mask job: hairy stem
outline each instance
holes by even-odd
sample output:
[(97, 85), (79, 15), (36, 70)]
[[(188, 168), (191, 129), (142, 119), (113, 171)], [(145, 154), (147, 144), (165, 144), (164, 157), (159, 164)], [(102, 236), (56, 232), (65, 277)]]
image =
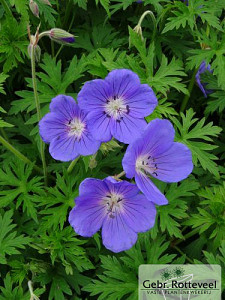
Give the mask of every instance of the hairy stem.
[[(33, 45), (32, 44), (31, 51), (31, 62), (32, 76), (32, 80), (34, 96), (35, 103), (37, 112), (37, 115), (38, 123), (41, 119), (41, 114), (39, 98), (38, 99), (37, 84), (35, 68), (35, 49)], [(45, 156), (45, 146), (43, 142), (39, 136), (40, 146), (40, 151), (43, 169), (45, 183), (47, 186), (47, 170)]]
[[(6, 140), (1, 136), (0, 137), (0, 143), (17, 157), (24, 162), (28, 164), (29, 164), (33, 165), (32, 161), (31, 161), (25, 156), (15, 148)], [(43, 173), (42, 169), (38, 167), (35, 165), (34, 164), (34, 169), (41, 174), (43, 174)]]
[(69, 168), (68, 166), (67, 173), (70, 174), (71, 173), (74, 167), (79, 159), (80, 156), (78, 157), (70, 163)]
[(146, 16), (149, 15), (151, 18), (154, 26), (152, 38), (151, 40), (153, 41), (155, 37), (157, 28), (157, 23), (154, 15), (152, 11), (148, 10), (144, 12), (139, 20), (138, 24), (136, 25), (139, 27), (141, 27), (143, 21)]
[(183, 256), (185, 256), (187, 261), (192, 264), (194, 264), (193, 260), (188, 257), (187, 256), (179, 247), (175, 246), (172, 247)]
[(28, 286), (30, 294), (30, 300), (40, 300), (34, 293), (33, 291), (32, 282), (30, 281), (28, 281)]
[(181, 243), (185, 240), (186, 240), (195, 235), (198, 233), (199, 233), (199, 227), (198, 227), (193, 230), (189, 232), (185, 235), (184, 236), (184, 240), (178, 240), (178, 241), (173, 244), (176, 245), (177, 245)]
[(184, 112), (184, 111), (186, 108), (192, 92), (194, 85), (195, 81), (195, 77), (198, 70), (196, 69), (193, 73), (193, 74), (188, 87), (189, 94), (187, 96), (186, 94), (183, 100), (181, 105), (180, 112)]
[(118, 180), (119, 179), (126, 174), (125, 171), (122, 171), (121, 173), (115, 176), (114, 177), (115, 180)]

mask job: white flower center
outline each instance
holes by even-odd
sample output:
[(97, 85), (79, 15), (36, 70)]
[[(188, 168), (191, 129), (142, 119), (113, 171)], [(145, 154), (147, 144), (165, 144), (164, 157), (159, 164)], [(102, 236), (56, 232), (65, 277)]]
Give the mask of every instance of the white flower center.
[(124, 114), (127, 113), (128, 115), (129, 111), (129, 106), (125, 104), (123, 99), (115, 96), (114, 97), (108, 100), (105, 106), (105, 112), (108, 117), (113, 117), (115, 120), (120, 121), (122, 120)]
[(136, 172), (146, 174), (144, 175), (151, 174), (155, 174), (153, 175), (158, 176), (157, 172), (158, 168), (154, 158), (148, 155), (143, 155), (145, 156), (140, 156), (137, 158), (135, 166)]
[(78, 138), (78, 139), (81, 138), (82, 135), (85, 129), (85, 123), (81, 122), (81, 120), (77, 118), (76, 118), (72, 120), (67, 124), (69, 130), (68, 132), (69, 136), (74, 136)]
[(122, 195), (121, 194), (111, 193), (107, 195), (103, 198), (104, 205), (105, 204), (107, 211), (107, 215), (108, 213), (109, 217), (114, 218), (116, 212), (122, 209), (123, 203), (122, 205), (123, 200), (124, 200)]

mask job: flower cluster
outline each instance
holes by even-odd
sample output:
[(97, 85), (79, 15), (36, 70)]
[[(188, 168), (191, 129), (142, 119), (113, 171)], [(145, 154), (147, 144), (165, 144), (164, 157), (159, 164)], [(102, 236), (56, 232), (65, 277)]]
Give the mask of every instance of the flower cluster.
[(69, 214), (69, 221), (75, 232), (85, 237), (90, 237), (102, 228), (102, 238), (104, 246), (114, 252), (124, 251), (132, 247), (137, 239), (137, 233), (146, 231), (154, 226), (156, 213), (155, 204), (164, 205), (169, 202), (148, 177), (155, 178), (167, 182), (177, 182), (186, 178), (191, 172), (193, 167), (191, 152), (185, 145), (174, 141), (175, 132), (171, 123), (167, 120), (156, 119), (147, 124), (145, 117), (151, 114), (157, 105), (157, 99), (152, 89), (146, 84), (141, 84), (139, 77), (132, 71), (124, 69), (119, 69), (111, 71), (104, 80), (98, 79), (85, 83), (78, 95), (78, 105), (72, 97), (61, 95), (54, 98), (50, 105), (50, 112), (39, 123), (40, 134), (44, 142), (51, 144), (49, 150), (53, 158), (63, 161), (73, 160), (80, 155), (90, 155), (96, 153), (101, 143), (110, 141), (113, 137), (122, 143), (129, 144), (122, 162), (123, 168), (127, 178), (135, 178), (136, 184), (125, 181), (118, 181), (111, 177), (102, 180), (91, 178), (87, 178), (80, 184), (79, 195), (75, 200), (76, 205)]

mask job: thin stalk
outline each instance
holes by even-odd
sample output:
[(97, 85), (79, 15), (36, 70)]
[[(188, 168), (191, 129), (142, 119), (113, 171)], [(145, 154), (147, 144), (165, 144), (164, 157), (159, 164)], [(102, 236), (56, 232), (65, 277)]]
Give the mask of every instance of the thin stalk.
[(182, 255), (186, 257), (187, 261), (188, 261), (192, 264), (194, 264), (193, 260), (188, 257), (187, 256), (179, 247), (175, 246), (173, 246), (174, 249)]
[(184, 239), (183, 240), (179, 240), (173, 244), (176, 245), (177, 245), (183, 242), (191, 237), (195, 235), (199, 232), (199, 228), (200, 227), (196, 228), (193, 230), (189, 232), (185, 235), (184, 234)]
[(54, 43), (52, 39), (51, 41), (51, 45), (52, 57), (56, 56), (55, 55)]
[(184, 112), (184, 111), (186, 108), (192, 92), (194, 86), (196, 74), (198, 70), (196, 69), (193, 73), (191, 80), (188, 87), (189, 94), (187, 96), (186, 94), (183, 100), (181, 105), (180, 112)]
[(69, 17), (71, 13), (73, 4), (71, 0), (69, 0), (67, 4), (66, 5), (66, 9), (65, 13), (64, 20), (63, 28), (66, 28), (66, 25), (68, 21)]
[[(0, 137), (0, 143), (17, 157), (21, 160), (27, 164), (29, 164), (33, 165), (33, 162), (29, 160), (29, 159), (20, 152), (6, 140), (1, 136)], [(33, 166), (34, 170), (35, 170), (41, 174), (43, 174), (43, 173), (42, 169), (38, 167), (35, 165)]]
[(32, 285), (32, 281), (29, 280), (28, 282), (28, 286), (30, 294), (30, 300), (41, 300), (34, 294)]
[(1, 133), (4, 138), (4, 139), (8, 141), (8, 138), (3, 128), (0, 128)]
[(13, 17), (12, 11), (10, 9), (6, 1), (4, 0), (0, 0), (0, 1), (2, 4), (6, 13), (10, 16)]
[(71, 162), (67, 170), (67, 172), (69, 175), (72, 171), (74, 167), (79, 159), (79, 157), (76, 158), (76, 159)]
[(115, 180), (118, 180), (119, 179), (126, 174), (125, 171), (122, 171), (121, 173), (115, 176), (114, 177)]
[(150, 15), (151, 18), (154, 26), (152, 38), (151, 40), (153, 41), (155, 37), (157, 28), (157, 23), (154, 15), (152, 11), (148, 10), (144, 12), (139, 20), (138, 25), (137, 23), (137, 27), (140, 27), (141, 28), (142, 23), (144, 19), (147, 15)]
[[(37, 84), (35, 68), (35, 49), (33, 45), (31, 48), (31, 62), (32, 76), (32, 80), (34, 96), (37, 113), (37, 115), (38, 123), (41, 119), (41, 114), (39, 98), (38, 99)], [(47, 184), (47, 170), (45, 156), (45, 146), (41, 138), (39, 138), (40, 142), (40, 151), (44, 176), (46, 186)]]

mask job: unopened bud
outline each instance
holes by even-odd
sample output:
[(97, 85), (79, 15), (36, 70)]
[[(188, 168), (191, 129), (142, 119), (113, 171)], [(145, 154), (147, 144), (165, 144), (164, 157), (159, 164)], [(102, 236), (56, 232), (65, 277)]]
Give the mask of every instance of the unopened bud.
[(74, 43), (75, 41), (75, 37), (71, 34), (64, 30), (58, 28), (54, 28), (50, 30), (49, 35), (49, 36), (52, 40), (61, 44), (67, 44)]
[(117, 148), (121, 148), (121, 147), (113, 138), (112, 140), (106, 143), (102, 143), (100, 147), (100, 151), (104, 154), (106, 154), (110, 151), (114, 151)]
[(139, 25), (138, 25), (133, 29), (135, 33), (136, 32), (140, 37), (141, 35), (142, 41), (144, 39), (142, 33), (142, 27)]
[(89, 162), (89, 168), (92, 169), (96, 168), (97, 164), (97, 162), (95, 158), (96, 157), (92, 157)]
[(52, 6), (50, 2), (47, 0), (41, 0), (42, 3), (43, 1), (43, 3), (48, 5), (51, 6)]
[(34, 53), (35, 61), (39, 62), (40, 61), (41, 51), (40, 47), (37, 45), (35, 45), (29, 44), (28, 49), (28, 54), (31, 59), (32, 53), (32, 46), (34, 50), (33, 49)]
[(29, 5), (31, 12), (32, 10), (33, 15), (39, 18), (39, 10), (38, 6), (36, 2), (32, 0), (30, 0)]

